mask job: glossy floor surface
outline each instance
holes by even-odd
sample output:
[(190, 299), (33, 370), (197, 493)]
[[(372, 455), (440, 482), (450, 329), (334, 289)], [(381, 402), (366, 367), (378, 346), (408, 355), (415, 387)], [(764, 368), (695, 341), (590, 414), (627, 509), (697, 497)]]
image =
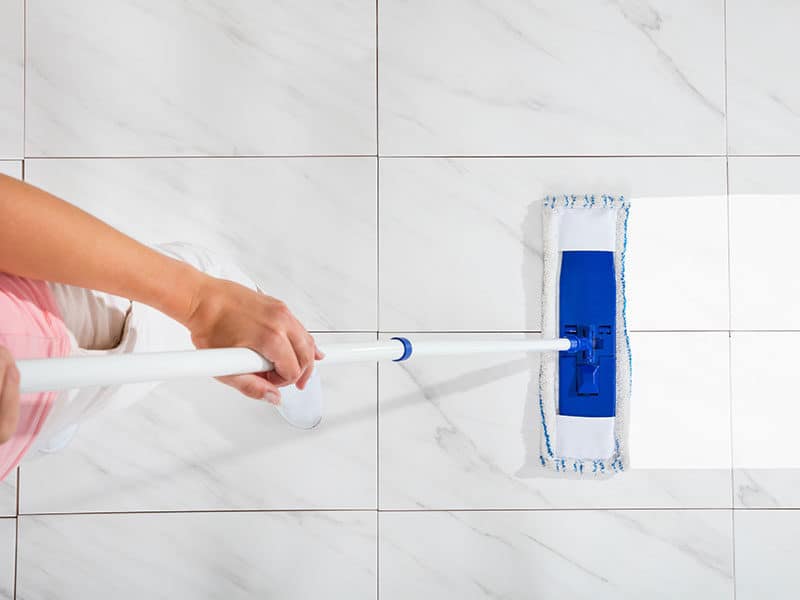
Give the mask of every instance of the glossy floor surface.
[(448, 339), (537, 336), (541, 325), (541, 199), (547, 193), (621, 192), (632, 200), (629, 243), (629, 321), (634, 359), (631, 437), (633, 470), (604, 483), (531, 478), (530, 403), (538, 360), (524, 356), (419, 359), (400, 365), (321, 367), (327, 391), (325, 422), (314, 433), (292, 430), (270, 409), (208, 380), (165, 385), (139, 405), (88, 424), (65, 452), (26, 466), (0, 486), (0, 597), (22, 600), (128, 598), (373, 598), (718, 599), (797, 598), (800, 585), (800, 449), (795, 354), (800, 340), (796, 232), (800, 214), (800, 82), (796, 76), (798, 4), (776, 0), (665, 0), (610, 2), (502, 0), (179, 1), (173, 0), (0, 0), (0, 170), (56, 193), (146, 242), (184, 240), (204, 245), (241, 263), (270, 294), (284, 299), (321, 341), (359, 341), (403, 332)]

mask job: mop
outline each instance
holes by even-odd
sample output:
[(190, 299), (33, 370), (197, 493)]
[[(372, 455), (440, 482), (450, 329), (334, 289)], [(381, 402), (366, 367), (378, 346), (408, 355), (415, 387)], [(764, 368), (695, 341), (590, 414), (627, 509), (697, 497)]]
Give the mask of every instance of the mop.
[(627, 413), (631, 384), (631, 354), (626, 322), (625, 261), (629, 204), (624, 198), (605, 195), (598, 196), (548, 196), (543, 203), (543, 254), (544, 262), (542, 328), (544, 337), (558, 336), (571, 340), (571, 350), (541, 356), (539, 379), (539, 416), (534, 420), (539, 430), (540, 465), (547, 470), (574, 477), (603, 478), (625, 470), (628, 464), (628, 422)]
[[(607, 196), (564, 196), (544, 199), (543, 339), (478, 341), (419, 340), (403, 336), (366, 343), (321, 345), (326, 365), (357, 362), (404, 361), (423, 356), (504, 353), (543, 353), (539, 376), (539, 413), (534, 420), (539, 430), (540, 448), (539, 462), (546, 471), (569, 476), (602, 478), (625, 469), (627, 462), (627, 406), (630, 390), (630, 353), (625, 320), (624, 262), (628, 204), (623, 198)], [(205, 376), (210, 377), (272, 371), (272, 362), (248, 348), (219, 348), (213, 349), (23, 360), (18, 361), (21, 393), (104, 386)], [(303, 429), (314, 429), (322, 419), (322, 389), (316, 369), (305, 390), (284, 387), (279, 411), (289, 423)]]

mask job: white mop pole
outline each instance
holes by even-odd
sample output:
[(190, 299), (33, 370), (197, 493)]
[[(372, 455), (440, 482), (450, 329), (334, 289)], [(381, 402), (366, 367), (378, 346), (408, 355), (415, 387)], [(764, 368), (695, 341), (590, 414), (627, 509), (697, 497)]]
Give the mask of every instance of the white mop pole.
[[(139, 353), (69, 358), (22, 360), (16, 362), (21, 376), (20, 390), (24, 393), (175, 379), (189, 377), (210, 377), (271, 371), (273, 364), (253, 350), (245, 348), (212, 349), (169, 352)], [(564, 339), (487, 341), (421, 341), (412, 343), (405, 338), (354, 344), (333, 344), (319, 347), (325, 354), (324, 364), (405, 360), (410, 356), (419, 356), (558, 351), (570, 349), (570, 340)]]

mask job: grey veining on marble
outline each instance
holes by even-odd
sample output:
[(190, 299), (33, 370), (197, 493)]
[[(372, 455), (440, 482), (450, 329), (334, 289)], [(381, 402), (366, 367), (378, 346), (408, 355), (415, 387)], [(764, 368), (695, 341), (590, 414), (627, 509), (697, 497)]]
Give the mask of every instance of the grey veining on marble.
[(797, 597), (797, 592), (800, 587), (800, 574), (797, 568), (799, 556), (797, 540), (800, 535), (800, 512), (793, 510), (738, 510), (734, 512), (736, 592), (736, 600), (759, 600), (766, 598), (777, 600), (791, 600)]
[(380, 513), (380, 582), (381, 598), (460, 598), (464, 599), (511, 598), (631, 599), (684, 597), (731, 600), (733, 581), (731, 518), (729, 511), (553, 511), (489, 512), (477, 511), (457, 513)]
[(733, 463), (734, 467), (734, 506), (749, 508), (800, 508), (800, 442), (797, 435), (797, 423), (800, 411), (791, 390), (794, 383), (796, 349), (800, 336), (798, 332), (746, 332), (736, 331), (731, 338)]
[(724, 158), (564, 158), (554, 159), (380, 159), (380, 329), (394, 331), (535, 331), (541, 328), (541, 200), (548, 194), (608, 193), (625, 196), (632, 201), (627, 259), (628, 325), (633, 330), (716, 330), (728, 328), (728, 265)]
[(375, 153), (375, 3), (351, 0), (328, 4), (306, 0), (291, 2), (203, 1), (188, 3), (172, 0), (147, 4), (131, 0), (89, 0), (77, 3), (28, 2), (27, 153), (32, 156), (209, 155), (369, 154)]
[[(381, 510), (575, 508), (731, 508), (731, 491), (727, 334), (715, 334), (683, 333), (635, 333), (631, 345), (636, 349), (634, 399), (630, 431), (632, 470), (608, 481), (582, 481), (542, 478), (537, 466), (539, 448), (533, 425), (538, 405), (538, 360), (535, 355), (442, 357), (421, 357), (402, 365), (380, 365), (380, 506)], [(416, 339), (519, 339), (514, 334), (424, 334)], [(682, 359), (665, 371), (664, 364), (677, 356)]]
[(304, 599), (316, 597), (347, 598), (373, 598), (376, 590), (376, 514), (372, 512), (273, 512), (269, 513), (201, 513), (125, 515), (69, 515), (21, 517), (17, 589), (19, 599), (33, 600), (56, 597), (65, 599), (140, 598), (261, 598)]
[(723, 0), (586, 3), (575, 1), (547, 4), (448, 0), (439, 2), (384, 0), (379, 14), (380, 152), (390, 155), (468, 155), (707, 154), (724, 152), (724, 123)]
[(376, 330), (376, 158), (296, 158), (288, 159), (204, 159), (26, 160), (26, 180), (62, 197), (146, 243), (181, 241), (197, 244), (238, 263), (268, 294), (283, 299), (309, 330)]
[(24, 18), (24, 0), (4, 0), (0, 5), (0, 158), (20, 158), (23, 153), (24, 108), (24, 69), (23, 58)]
[(800, 83), (793, 74), (796, 70), (800, 44), (796, 35), (796, 25), (800, 17), (800, 5), (793, 2), (770, 1), (754, 3), (746, 0), (727, 0), (727, 64), (728, 150), (731, 154), (800, 154)]
[[(315, 430), (297, 430), (285, 422), (269, 404), (242, 397), (233, 390), (213, 381), (195, 380), (160, 386), (151, 396), (129, 409), (105, 414), (82, 426), (75, 439), (62, 452), (23, 464), (20, 513), (59, 512), (255, 509), (376, 509), (376, 467), (376, 368), (372, 363), (320, 367), (324, 397), (324, 419)], [(373, 337), (357, 334), (325, 334), (316, 336), (321, 343), (367, 341)]]

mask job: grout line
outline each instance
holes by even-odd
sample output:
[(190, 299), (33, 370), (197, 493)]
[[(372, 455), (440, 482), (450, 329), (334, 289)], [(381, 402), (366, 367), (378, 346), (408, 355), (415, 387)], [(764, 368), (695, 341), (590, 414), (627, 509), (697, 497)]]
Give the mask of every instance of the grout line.
[(731, 569), (733, 588), (733, 600), (737, 598), (735, 523), (735, 485), (734, 450), (735, 443), (734, 436), (734, 413), (732, 363), (732, 290), (731, 235), (731, 199), (729, 157), (730, 152), (729, 141), (728, 86), (727, 27), (727, 0), (723, 0), (723, 65), (724, 139), (725, 161), (725, 184), (726, 206), (728, 303), (728, 385), (729, 407), (730, 460), (731, 544)]
[(800, 512), (800, 508), (774, 507), (755, 508), (745, 507), (732, 508), (725, 506), (673, 507), (667, 506), (642, 507), (632, 506), (604, 506), (602, 507), (546, 507), (524, 508), (515, 507), (505, 508), (490, 507), (472, 508), (357, 508), (321, 508), (251, 509), (194, 509), (160, 510), (106, 511), (88, 511), (76, 512), (58, 511), (23, 513), (20, 517), (104, 516), (159, 515), (249, 514), (322, 513), (328, 512), (345, 513), (456, 513), (481, 512), (526, 513), (579, 512), (607, 512), (611, 511), (652, 512), (670, 512), (749, 511), (771, 511)]
[(724, 158), (728, 157), (755, 158), (799, 158), (800, 154), (669, 154), (662, 155), (654, 154), (622, 155), (541, 155), (452, 155), (430, 154), (402, 155), (364, 154), (319, 154), (289, 154), (205, 155), (90, 155), (29, 155), (0, 157), (0, 161), (41, 160), (147, 160), (164, 159), (185, 160), (220, 159), (291, 159), (314, 158), (367, 158), (396, 159), (609, 159), (698, 158)]
[(15, 494), (16, 498), (15, 523), (14, 563), (13, 586), (12, 596), (13, 600), (16, 600), (17, 596), (18, 567), (19, 557), (19, 536), (20, 510), (20, 500), (21, 477), (20, 479), (21, 470), (18, 465), (16, 471)]
[[(455, 330), (433, 329), (421, 330), (399, 329), (367, 329), (363, 330), (357, 329), (341, 330), (335, 329), (333, 330), (309, 330), (309, 333), (316, 335), (335, 334), (428, 334), (495, 334), (499, 335), (516, 334), (541, 334), (542, 330)], [(800, 333), (800, 329), (629, 329), (629, 333), (695, 333), (699, 334), (720, 333)]]
[[(380, 293), (380, 233), (381, 229), (380, 210), (380, 110), (379, 101), (380, 97), (379, 88), (379, 0), (375, 0), (375, 116), (376, 150), (376, 303), (376, 340), (380, 339), (381, 310)], [(380, 509), (380, 373), (380, 364), (375, 364), (376, 378), (376, 449), (376, 471), (375, 475), (376, 489), (376, 550), (375, 567), (376, 571), (375, 584), (375, 590), (376, 600), (380, 600), (380, 518), (378, 510)]]
[(23, 156), (24, 159), (39, 160), (159, 160), (168, 159), (183, 160), (224, 159), (228, 160), (239, 159), (291, 159), (314, 158), (376, 158), (377, 154), (260, 154), (238, 155), (219, 155), (210, 154), (206, 155), (107, 155), (103, 156), (93, 155), (76, 155), (64, 156), (58, 155), (36, 156)]
[(22, 160), (24, 166), (24, 158), (26, 153), (27, 143), (27, 67), (28, 61), (27, 24), (27, 0), (23, 0), (23, 99), (22, 142)]

